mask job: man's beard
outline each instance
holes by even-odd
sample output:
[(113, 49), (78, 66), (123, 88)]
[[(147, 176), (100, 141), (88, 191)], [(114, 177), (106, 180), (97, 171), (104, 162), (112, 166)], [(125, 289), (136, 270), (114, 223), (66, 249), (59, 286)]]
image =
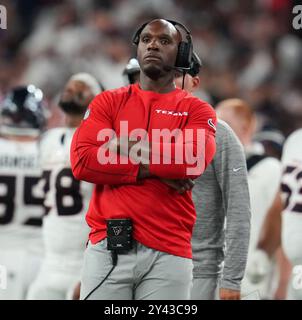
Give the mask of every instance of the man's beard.
[(147, 67), (143, 69), (144, 74), (148, 77), (153, 80), (155, 80), (159, 79), (162, 75), (163, 73), (161, 69), (157, 67), (153, 66), (147, 66)]
[(75, 115), (79, 115), (84, 114), (87, 108), (87, 106), (84, 106), (78, 103), (73, 100), (65, 101), (60, 100), (58, 105), (66, 114)]

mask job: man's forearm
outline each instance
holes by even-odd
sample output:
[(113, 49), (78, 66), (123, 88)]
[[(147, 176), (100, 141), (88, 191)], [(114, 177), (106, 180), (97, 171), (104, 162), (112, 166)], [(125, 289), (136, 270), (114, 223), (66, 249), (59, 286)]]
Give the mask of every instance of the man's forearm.
[(243, 169), (242, 172), (234, 177), (231, 177), (232, 181), (230, 184), (230, 189), (225, 190), (225, 196), (227, 197), (226, 234), (226, 243), (225, 260), (222, 279), (222, 286), (229, 289), (239, 290), (245, 271), (249, 246), (250, 228), (250, 215), (251, 217), (249, 194), (246, 173)]
[(270, 208), (265, 218), (262, 229), (260, 235), (258, 245), (258, 249), (264, 250), (271, 257), (281, 245), (281, 214), (283, 209), (283, 205), (280, 191), (278, 192), (271, 207)]
[[(189, 191), (193, 188), (194, 184), (193, 180), (189, 179), (171, 179), (161, 178), (151, 174), (150, 170), (149, 161), (150, 145), (141, 143), (139, 147), (136, 141), (132, 141), (126, 140), (125, 142), (125, 138), (115, 140), (116, 148), (117, 152), (121, 154), (130, 154), (130, 150), (134, 151), (134, 155), (140, 156), (139, 170), (137, 178), (139, 180), (137, 181), (149, 178), (158, 178), (163, 183), (167, 185), (181, 194), (186, 193), (184, 192)], [(134, 159), (139, 162), (138, 158)]]
[(145, 165), (141, 164), (139, 166), (139, 170), (137, 178), (139, 179), (137, 180), (141, 180), (146, 179), (152, 177), (152, 175), (150, 173), (149, 169), (149, 165)]
[[(108, 144), (110, 149), (117, 152), (121, 155), (127, 156), (134, 161), (143, 165), (149, 171), (150, 175), (156, 176), (160, 178), (171, 179), (185, 179), (189, 178), (193, 179), (198, 177), (205, 169), (206, 162), (207, 162), (205, 154), (206, 150), (205, 149), (198, 159), (196, 156), (196, 163), (192, 164), (187, 162), (187, 150), (194, 152), (194, 144), (187, 145), (182, 143), (154, 143), (146, 141), (133, 141), (126, 137), (122, 137), (120, 138), (115, 138), (112, 144)], [(209, 145), (209, 149), (212, 149), (211, 142), (208, 142)], [(169, 150), (166, 156), (165, 154), (165, 150)], [(155, 163), (153, 159), (157, 159)]]
[(105, 148), (102, 146), (97, 146), (90, 143), (78, 143), (78, 136), (80, 128), (78, 128), (74, 135), (71, 146), (71, 168), (76, 179), (86, 181), (91, 183), (104, 185), (105, 184), (121, 184), (136, 183), (139, 170), (139, 166), (128, 161), (124, 164), (119, 163), (122, 156), (118, 156), (117, 161), (109, 162), (107, 158), (105, 163), (101, 163), (104, 159), (100, 154), (100, 148)]
[(237, 233), (236, 238), (230, 239), (230, 237), (226, 240), (227, 244), (225, 259), (221, 284), (221, 288), (236, 290), (240, 290), (242, 280), (244, 276), (246, 266), (249, 238), (249, 227), (241, 227), (241, 231), (237, 230)]

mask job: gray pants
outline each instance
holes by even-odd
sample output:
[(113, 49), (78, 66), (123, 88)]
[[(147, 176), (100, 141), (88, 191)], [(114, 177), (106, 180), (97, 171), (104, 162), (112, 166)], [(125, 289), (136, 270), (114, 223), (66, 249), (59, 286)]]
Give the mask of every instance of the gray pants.
[[(190, 299), (190, 294), (192, 286), (192, 276), (193, 264), (191, 259), (180, 257), (157, 251), (144, 246), (138, 242), (134, 242), (134, 248), (126, 254), (119, 254), (117, 265), (108, 278), (103, 283), (88, 299), (97, 300), (184, 300)], [(81, 290), (80, 299), (84, 299), (106, 276), (112, 268), (112, 262), (111, 253), (107, 249), (107, 241), (104, 240), (94, 245), (89, 242), (85, 252), (81, 284)]]
[(218, 278), (216, 277), (210, 277), (208, 278), (194, 278), (193, 282), (193, 286), (191, 295), (191, 299), (194, 300), (214, 300), (218, 299)]

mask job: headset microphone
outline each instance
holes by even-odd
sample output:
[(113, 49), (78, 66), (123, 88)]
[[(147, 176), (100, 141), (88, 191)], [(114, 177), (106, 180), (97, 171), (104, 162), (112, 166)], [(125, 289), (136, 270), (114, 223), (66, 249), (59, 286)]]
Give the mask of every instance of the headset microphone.
[(174, 66), (170, 65), (163, 65), (163, 69), (168, 72), (172, 70), (176, 70), (174, 71), (180, 70)]
[(164, 65), (163, 68), (166, 71), (170, 71), (172, 70), (180, 72), (187, 71), (187, 72), (191, 70), (191, 66), (190, 68), (182, 68), (174, 66), (168, 65)]

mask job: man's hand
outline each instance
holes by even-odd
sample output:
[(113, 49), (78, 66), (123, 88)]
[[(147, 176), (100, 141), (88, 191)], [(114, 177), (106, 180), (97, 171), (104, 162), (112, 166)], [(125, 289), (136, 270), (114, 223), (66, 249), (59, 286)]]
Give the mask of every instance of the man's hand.
[(190, 190), (194, 187), (195, 184), (193, 180), (189, 179), (160, 179), (160, 181), (172, 188), (176, 190), (179, 194), (182, 194)]
[(223, 288), (221, 288), (219, 293), (220, 297), (220, 300), (240, 300), (240, 291), (236, 290), (227, 289)]
[[(130, 150), (136, 147), (137, 141), (132, 141), (128, 140), (128, 137), (116, 137), (112, 139), (107, 143), (107, 148), (112, 151), (114, 151), (122, 155), (129, 156)], [(147, 160), (149, 159), (150, 145), (149, 143), (144, 143), (140, 142), (139, 149), (133, 151), (141, 153), (139, 154), (142, 159), (144, 154), (146, 158), (144, 159), (146, 163), (140, 163), (140, 166), (138, 176), (138, 180), (146, 179), (151, 177), (149, 170), (149, 165)], [(168, 179), (160, 178), (160, 181), (177, 191), (180, 195), (188, 191), (189, 191), (193, 188), (195, 184), (193, 180), (189, 179)]]
[(132, 151), (132, 159), (138, 162), (149, 163), (150, 147), (150, 142), (146, 141), (137, 141), (129, 140), (129, 137), (114, 137), (105, 144), (104, 147), (118, 154), (129, 157)]
[(146, 165), (140, 164), (137, 179), (140, 180), (148, 178), (152, 177), (151, 176), (149, 169), (149, 165)]

